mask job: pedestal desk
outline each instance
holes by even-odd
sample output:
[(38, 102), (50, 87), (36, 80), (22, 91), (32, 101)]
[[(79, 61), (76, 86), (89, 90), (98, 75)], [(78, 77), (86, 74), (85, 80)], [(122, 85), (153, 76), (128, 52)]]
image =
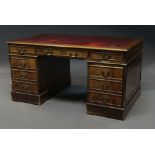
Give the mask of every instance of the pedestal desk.
[(117, 119), (124, 120), (128, 112), (140, 94), (141, 76), (142, 52), (143, 40), (139, 39), (122, 38), (118, 37), (84, 36), (73, 35), (51, 34), (47, 34), (43, 35), (39, 35), (8, 42), (9, 50), (9, 56), (11, 68), (12, 86), (12, 100), (14, 101), (30, 103), (40, 105), (48, 99), (71, 84), (70, 69), (70, 59), (82, 59), (88, 61), (88, 89), (86, 106), (88, 114), (98, 115)]

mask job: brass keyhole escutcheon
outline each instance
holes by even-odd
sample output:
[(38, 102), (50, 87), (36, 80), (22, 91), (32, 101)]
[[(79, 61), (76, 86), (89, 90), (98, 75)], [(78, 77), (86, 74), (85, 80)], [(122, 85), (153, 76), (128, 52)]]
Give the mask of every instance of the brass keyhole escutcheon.
[(79, 56), (78, 55), (78, 53), (75, 53), (75, 57)]
[(24, 54), (26, 50), (24, 49), (22, 50), (20, 50), (20, 54)]
[(100, 99), (101, 102), (104, 103), (109, 103), (110, 101), (109, 96), (101, 96)]
[(109, 98), (103, 98), (102, 102), (103, 100), (103, 103), (108, 103), (109, 102)]
[(109, 90), (110, 88), (109, 84), (103, 83), (101, 86), (103, 90)]
[(45, 54), (49, 54), (49, 51), (47, 50), (44, 51)]
[(27, 77), (27, 73), (25, 72), (21, 72), (20, 76), (21, 75), (20, 77), (24, 79), (28, 78)]
[(28, 86), (24, 84), (25, 85), (22, 85), (23, 92), (24, 91), (28, 91), (29, 87), (30, 86)]
[(18, 67), (20, 68), (24, 68), (28, 65), (27, 64), (24, 60), (20, 60), (18, 63)]
[(104, 60), (108, 60), (111, 59), (111, 55), (102, 55), (102, 57)]
[(18, 47), (17, 50), (19, 53), (20, 54), (24, 54), (26, 51), (26, 49), (22, 47)]
[(107, 69), (104, 69), (101, 73), (103, 77), (109, 77), (111, 73), (111, 70)]

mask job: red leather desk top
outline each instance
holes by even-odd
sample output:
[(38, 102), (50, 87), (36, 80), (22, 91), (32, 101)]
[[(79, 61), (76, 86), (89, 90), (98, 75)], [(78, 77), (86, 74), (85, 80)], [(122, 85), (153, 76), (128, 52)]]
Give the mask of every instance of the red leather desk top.
[(127, 51), (131, 48), (138, 44), (143, 43), (143, 40), (139, 39), (124, 38), (116, 37), (111, 37), (93, 36), (89, 36), (73, 35), (55, 34), (43, 34), (45, 35), (40, 35), (24, 38), (13, 41), (10, 41), (7, 43), (12, 44), (31, 45), (53, 46), (58, 47), (65, 47), (80, 48), (95, 49), (108, 50), (123, 51)]

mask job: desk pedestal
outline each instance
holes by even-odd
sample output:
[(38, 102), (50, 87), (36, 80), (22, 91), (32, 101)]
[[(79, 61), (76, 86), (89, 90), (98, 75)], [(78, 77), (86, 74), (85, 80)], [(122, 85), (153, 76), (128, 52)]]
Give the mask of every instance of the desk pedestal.
[(62, 90), (69, 86), (70, 86), (71, 82), (70, 71), (70, 61), (69, 59), (50, 57), (36, 57), (38, 58), (30, 57), (19, 57), (15, 56), (17, 57), (10, 57), (11, 66), (12, 74), (12, 99), (13, 101), (29, 103), (40, 105), (48, 99), (55, 95)]

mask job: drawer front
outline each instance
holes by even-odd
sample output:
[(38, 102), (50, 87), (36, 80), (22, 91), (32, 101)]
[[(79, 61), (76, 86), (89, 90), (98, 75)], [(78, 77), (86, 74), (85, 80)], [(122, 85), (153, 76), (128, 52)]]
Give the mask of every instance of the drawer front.
[(90, 64), (89, 69), (89, 76), (92, 77), (97, 77), (111, 79), (118, 80), (122, 80), (123, 78), (123, 67), (118, 67), (120, 68), (116, 67), (100, 66), (91, 66)]
[(37, 49), (36, 52), (37, 50), (37, 55), (52, 55), (52, 48), (37, 48)]
[(14, 70), (10, 71), (12, 72), (12, 79), (26, 80), (31, 81), (37, 81), (37, 76), (36, 72), (28, 71)]
[(11, 58), (10, 60), (11, 66), (12, 68), (23, 69), (36, 69), (37, 67), (36, 63), (36, 59), (26, 58), (22, 59), (24, 58)]
[(122, 100), (121, 96), (119, 96), (107, 94), (93, 92), (89, 92), (88, 102), (101, 105), (106, 105), (119, 106), (119, 108), (122, 104)]
[(16, 46), (12, 45), (14, 46), (9, 46), (10, 53), (19, 54), (21, 55), (26, 54), (35, 54), (35, 48), (30, 46)]
[(111, 61), (123, 61), (124, 58), (123, 55), (119, 54), (105, 53), (101, 52), (103, 53), (99, 52), (94, 53), (96, 52), (90, 52), (90, 59), (94, 60), (98, 60)]
[(106, 91), (120, 93), (122, 93), (122, 83), (120, 82), (107, 81), (103, 80), (94, 79), (90, 79), (89, 82), (89, 89), (93, 89), (97, 90)]
[(88, 56), (88, 52), (83, 50), (77, 50), (65, 49), (61, 48), (63, 49), (59, 48), (61, 49), (43, 48), (38, 48), (37, 50), (37, 54), (40, 55), (49, 55), (61, 57), (65, 57), (76, 58), (86, 59)]
[(28, 93), (35, 93), (35, 94), (39, 93), (38, 87), (36, 83), (21, 82), (19, 81), (12, 81), (12, 90), (15, 91), (23, 92)]

